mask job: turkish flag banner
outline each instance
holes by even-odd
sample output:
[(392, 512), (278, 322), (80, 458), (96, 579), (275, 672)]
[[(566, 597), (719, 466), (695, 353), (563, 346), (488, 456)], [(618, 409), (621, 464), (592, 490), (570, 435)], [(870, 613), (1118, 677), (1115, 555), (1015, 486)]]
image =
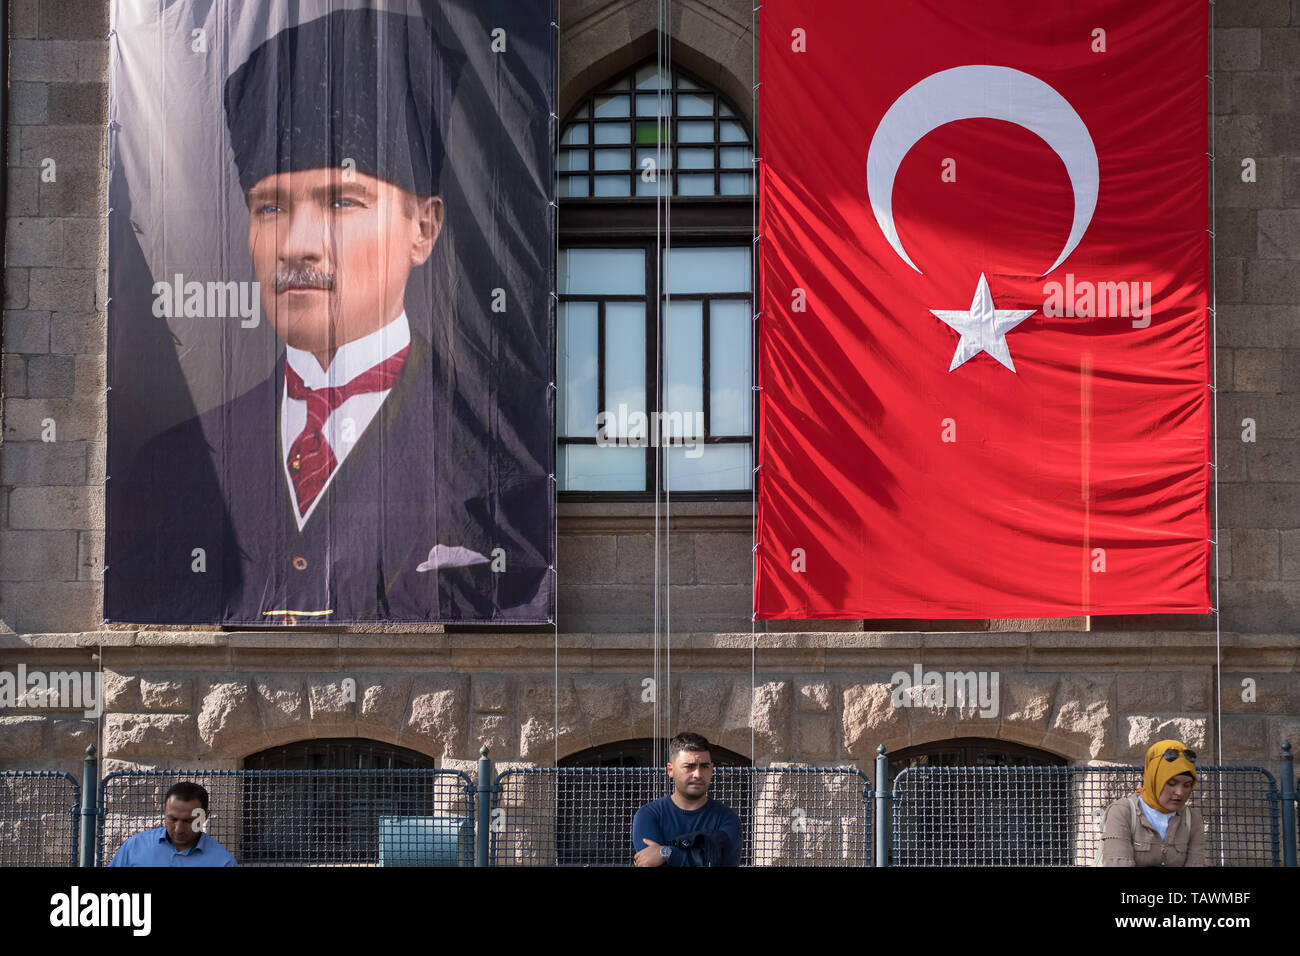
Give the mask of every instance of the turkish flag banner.
[(1015, 618), (1133, 613), (1208, 613), (1212, 410), (1209, 326), (1208, 5), (1185, 0), (970, 3), (966, 0), (767, 0), (760, 11), (761, 313), (759, 318), (760, 460), (755, 605), (758, 618)]

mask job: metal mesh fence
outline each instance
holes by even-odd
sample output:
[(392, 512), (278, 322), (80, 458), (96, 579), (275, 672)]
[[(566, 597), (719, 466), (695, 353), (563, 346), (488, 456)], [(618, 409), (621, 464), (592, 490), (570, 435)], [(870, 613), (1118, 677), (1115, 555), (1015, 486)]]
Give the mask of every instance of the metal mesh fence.
[(76, 866), (78, 861), (78, 830), (80, 803), (80, 787), (73, 777), (65, 773), (49, 771), (2, 771), (0, 775), (0, 866)]
[[(892, 823), (892, 863), (901, 866), (1067, 866), (1092, 864), (1101, 834), (1100, 817), (1110, 804), (1142, 787), (1141, 767), (926, 767), (906, 769), (895, 778)], [(1191, 803), (1199, 812), (1205, 831), (1206, 864), (1234, 866), (1280, 866), (1279, 793), (1273, 776), (1261, 768), (1201, 767)]]
[(203, 785), (209, 793), (207, 832), (233, 854), (240, 865), (302, 866), (472, 866), (474, 861), (474, 794), (471, 779), (460, 771), (424, 769), (388, 769), (380, 770), (240, 771), (124, 771), (107, 775), (101, 784), (98, 865), (105, 866), (130, 835), (162, 826), (162, 799), (172, 784), (188, 780)]
[[(632, 865), (632, 816), (641, 805), (669, 794), (672, 786), (661, 768), (570, 768), (508, 769), (496, 779), (491, 830), (491, 858), (494, 866), (621, 866)], [(868, 866), (872, 860), (870, 781), (857, 770), (817, 768), (767, 768), (721, 767), (715, 770), (709, 795), (733, 808), (741, 820), (743, 839), (741, 866)]]

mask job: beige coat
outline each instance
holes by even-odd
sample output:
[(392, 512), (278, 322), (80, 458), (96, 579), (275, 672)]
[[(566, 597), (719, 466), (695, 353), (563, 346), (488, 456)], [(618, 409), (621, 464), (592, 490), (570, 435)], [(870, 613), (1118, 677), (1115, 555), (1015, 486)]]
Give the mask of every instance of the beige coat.
[(1106, 812), (1103, 833), (1103, 865), (1119, 867), (1146, 866), (1205, 866), (1203, 843), (1204, 836), (1199, 813), (1188, 806), (1172, 817), (1163, 841), (1142, 812), (1141, 807), (1137, 807), (1137, 833), (1132, 832), (1132, 809), (1139, 797), (1132, 795), (1112, 803)]

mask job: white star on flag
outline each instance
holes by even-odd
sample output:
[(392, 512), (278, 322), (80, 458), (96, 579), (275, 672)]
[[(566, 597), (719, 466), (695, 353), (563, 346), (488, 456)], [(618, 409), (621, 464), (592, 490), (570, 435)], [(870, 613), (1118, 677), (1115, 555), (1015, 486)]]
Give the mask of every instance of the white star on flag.
[(950, 372), (981, 352), (986, 352), (1014, 373), (1015, 370), (1005, 338), (1006, 333), (1034, 314), (1037, 310), (995, 310), (985, 275), (981, 274), (969, 311), (951, 311), (929, 310), (938, 318), (959, 333), (961, 337), (950, 365)]

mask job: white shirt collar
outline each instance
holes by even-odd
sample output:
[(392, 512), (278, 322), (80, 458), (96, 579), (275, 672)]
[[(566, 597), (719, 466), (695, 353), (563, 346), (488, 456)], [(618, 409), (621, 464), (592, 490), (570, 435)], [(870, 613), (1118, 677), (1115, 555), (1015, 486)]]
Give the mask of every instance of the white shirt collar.
[(343, 385), (410, 345), (409, 323), (404, 310), (398, 317), (383, 327), (365, 336), (342, 345), (336, 352), (328, 369), (322, 369), (314, 354), (286, 345), (286, 360), (308, 388), (334, 387)]

